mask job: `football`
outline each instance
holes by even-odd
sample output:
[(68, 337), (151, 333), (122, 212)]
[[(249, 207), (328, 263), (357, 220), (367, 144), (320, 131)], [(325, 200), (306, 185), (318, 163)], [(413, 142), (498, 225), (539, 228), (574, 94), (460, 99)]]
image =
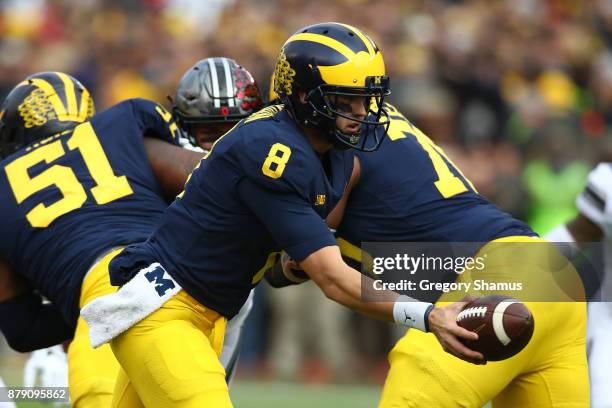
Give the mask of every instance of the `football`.
[(466, 329), (477, 333), (479, 337), (477, 341), (462, 340), (466, 346), (482, 353), (487, 361), (497, 361), (509, 358), (517, 354), (527, 345), (531, 338), (534, 330), (534, 319), (529, 309), (519, 300), (507, 296), (491, 295), (478, 298), (467, 304), (457, 316), (457, 324)]

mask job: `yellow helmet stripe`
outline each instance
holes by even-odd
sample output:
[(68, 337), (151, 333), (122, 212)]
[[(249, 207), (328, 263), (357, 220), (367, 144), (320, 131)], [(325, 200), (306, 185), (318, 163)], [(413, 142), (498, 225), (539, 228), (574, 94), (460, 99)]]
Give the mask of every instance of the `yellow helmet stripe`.
[(308, 41), (322, 44), (327, 46), (335, 50), (341, 54), (348, 59), (351, 59), (355, 54), (351, 49), (341, 42), (329, 37), (323, 35), (310, 33), (299, 33), (292, 36), (287, 40), (286, 44), (290, 43), (290, 42), (302, 40), (303, 41)]
[(374, 54), (375, 52), (374, 48), (370, 39), (365, 36), (362, 31), (350, 25), (341, 23), (336, 23), (347, 28), (354, 32), (362, 41), (365, 45), (367, 49), (369, 54)]
[(90, 95), (87, 89), (85, 88), (82, 93), (80, 106), (78, 114), (79, 121), (85, 121), (87, 118), (88, 110), (89, 106)]
[(64, 89), (66, 96), (67, 106), (68, 104), (67, 116), (74, 117), (72, 116), (77, 116), (78, 112), (77, 111), (77, 105), (75, 89), (74, 83), (70, 77), (64, 73), (60, 72), (53, 72), (61, 79), (64, 84)]
[(28, 80), (35, 86), (43, 90), (52, 106), (59, 120), (63, 120), (66, 115), (66, 110), (64, 105), (51, 84), (44, 80), (39, 78), (35, 78)]

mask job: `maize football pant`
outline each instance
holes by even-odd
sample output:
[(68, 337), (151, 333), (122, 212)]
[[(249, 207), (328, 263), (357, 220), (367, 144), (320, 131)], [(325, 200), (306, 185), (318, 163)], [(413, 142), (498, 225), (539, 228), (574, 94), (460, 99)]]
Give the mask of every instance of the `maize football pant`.
[[(410, 329), (389, 354), (390, 370), (384, 386), (379, 408), (419, 407), (470, 407), (479, 408), (491, 400), (494, 408), (527, 407), (589, 407), (589, 385), (586, 355), (586, 304), (580, 296), (581, 286), (572, 267), (558, 258), (555, 250), (542, 240), (524, 237), (512, 237), (487, 244), (479, 253), (487, 252), (486, 272), (479, 274), (463, 274), (457, 281), (469, 281), (475, 278), (502, 281), (523, 274), (525, 290), (516, 292), (513, 297), (523, 300), (534, 316), (535, 326), (533, 336), (527, 346), (520, 353), (506, 360), (488, 363), (484, 366), (467, 363), (445, 352), (433, 334)], [(499, 241), (524, 243), (534, 241), (537, 245), (520, 248), (516, 247), (497, 248), (490, 246)], [(456, 300), (443, 296), (437, 305), (442, 306)], [(491, 293), (471, 293), (478, 296), (486, 295)], [(543, 299), (550, 301), (528, 301)]]

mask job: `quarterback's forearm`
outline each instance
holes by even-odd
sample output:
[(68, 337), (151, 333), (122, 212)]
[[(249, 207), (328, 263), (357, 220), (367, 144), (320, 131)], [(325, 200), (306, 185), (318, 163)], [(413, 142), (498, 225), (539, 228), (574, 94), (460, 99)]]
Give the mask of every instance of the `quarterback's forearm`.
[(362, 283), (368, 285), (370, 278), (362, 276), (359, 272), (344, 263), (337, 246), (329, 246), (321, 249), (312, 254), (299, 264), (323, 291), (327, 297), (350, 308), (381, 320), (394, 322), (427, 331), (427, 319), (433, 306), (428, 303), (418, 302), (390, 291), (376, 291), (377, 301), (362, 301)]
[(393, 322), (393, 303), (398, 296), (397, 294), (390, 292), (388, 297), (388, 301), (381, 302), (375, 301), (365, 301), (361, 300), (361, 278), (354, 275), (359, 273), (347, 266), (344, 272), (345, 276), (342, 280), (327, 281), (325, 284), (319, 285), (327, 297), (347, 307), (374, 318), (385, 321)]
[(67, 324), (59, 311), (51, 304), (42, 302), (42, 298), (36, 293), (30, 292), (19, 296), (13, 299), (0, 302), (0, 328), (11, 348), (19, 352), (27, 352), (52, 346), (73, 338), (74, 329)]

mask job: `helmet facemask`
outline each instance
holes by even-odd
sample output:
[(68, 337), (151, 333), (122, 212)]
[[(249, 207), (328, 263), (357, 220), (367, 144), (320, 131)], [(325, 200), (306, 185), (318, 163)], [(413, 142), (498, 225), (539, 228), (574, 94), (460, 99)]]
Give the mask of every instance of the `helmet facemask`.
[[(305, 119), (311, 124), (324, 128), (334, 146), (339, 149), (353, 148), (362, 151), (376, 151), (383, 141), (390, 123), (389, 115), (384, 106), (384, 97), (390, 94), (389, 87), (389, 77), (366, 77), (366, 87), (349, 87), (324, 84), (318, 86), (308, 92), (306, 100), (310, 108), (310, 119)], [(366, 113), (363, 119), (356, 118), (350, 105), (338, 100), (345, 98), (363, 98), (364, 109)], [(361, 124), (358, 131), (354, 133), (344, 133), (336, 126), (336, 120), (339, 117)], [(381, 133), (376, 131), (381, 128), (385, 130)], [(319, 71), (315, 68), (315, 75)]]

